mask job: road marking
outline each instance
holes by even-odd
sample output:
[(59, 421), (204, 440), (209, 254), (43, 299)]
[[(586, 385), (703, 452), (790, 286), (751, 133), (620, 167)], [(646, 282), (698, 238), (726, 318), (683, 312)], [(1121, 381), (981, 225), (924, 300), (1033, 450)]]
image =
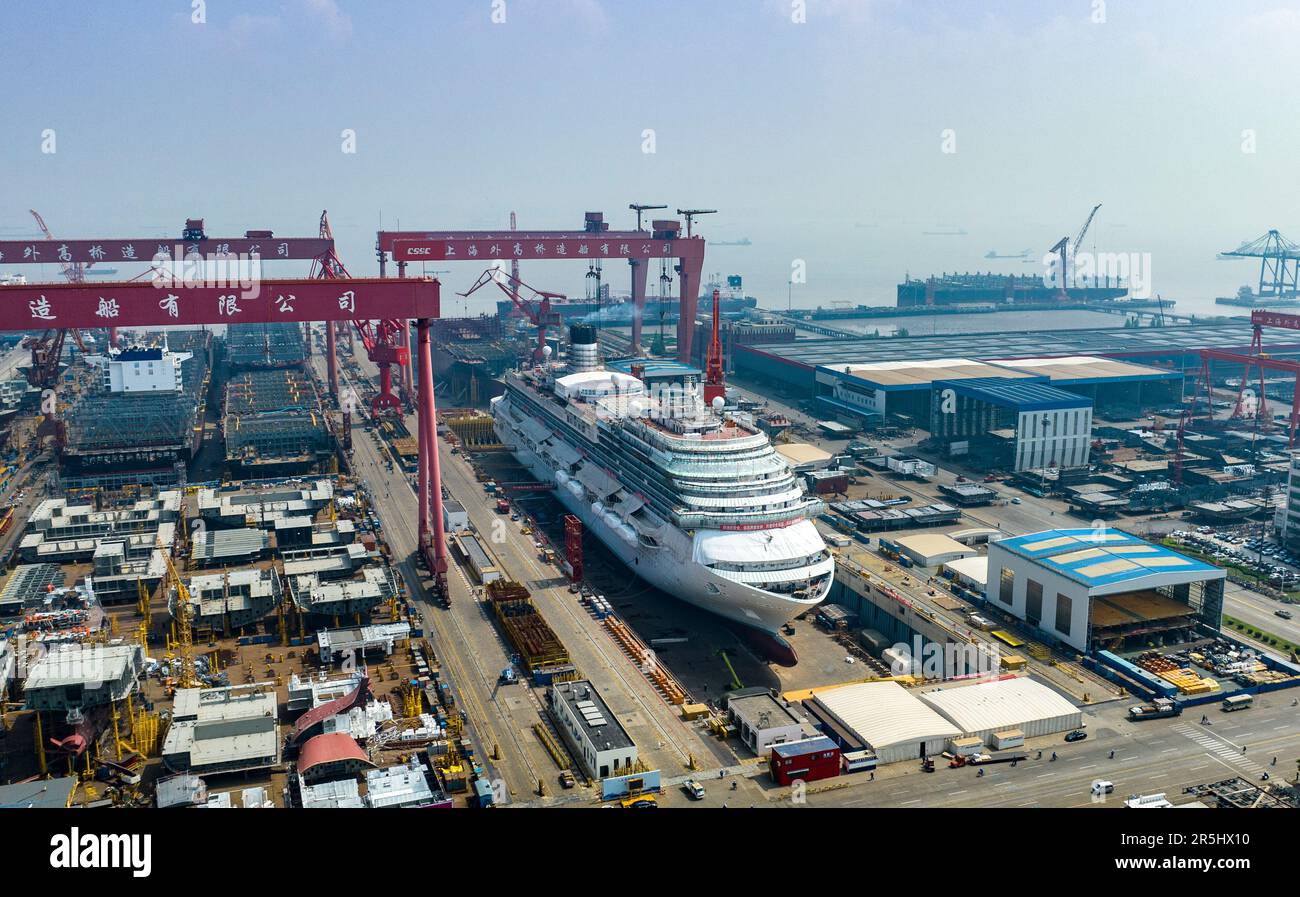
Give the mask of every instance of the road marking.
[(1156, 775), (1148, 777), (1152, 780), (1167, 778), (1169, 774), (1162, 774)]
[(914, 804), (918, 804), (922, 802), (919, 798), (911, 801), (902, 802), (899, 806), (904, 806)]
[(955, 796), (963, 794), (968, 793), (968, 789), (963, 789), (956, 791), (950, 792), (950, 796)]
[(1280, 731), (1288, 729), (1292, 727), (1288, 724), (1274, 727), (1274, 731)]
[(1053, 773), (1044, 773), (1046, 774), (1041, 774), (1035, 777), (1040, 779), (1043, 778), (1049, 777), (1053, 775)]
[(1096, 768), (1097, 764), (1091, 764), (1089, 765), (1080, 767), (1080, 771)]
[(1162, 751), (1160, 752), (1163, 754), (1174, 752), (1178, 751), (1177, 750), (1176, 748), (1170, 748)]

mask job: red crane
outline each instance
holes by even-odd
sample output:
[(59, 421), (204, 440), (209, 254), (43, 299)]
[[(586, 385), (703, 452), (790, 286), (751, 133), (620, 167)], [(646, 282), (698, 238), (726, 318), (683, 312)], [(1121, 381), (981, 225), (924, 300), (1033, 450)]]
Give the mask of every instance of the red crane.
[[(377, 366), (379, 373), (379, 390), (371, 403), (372, 416), (378, 417), (384, 408), (390, 408), (401, 412), (404, 403), (392, 392), (392, 376), (391, 365), (396, 364), (401, 368), (410, 368), (410, 347), (401, 343), (406, 329), (404, 322), (396, 319), (375, 321), (354, 319), (352, 323), (366, 350), (369, 360)], [(320, 219), (320, 238), (329, 243), (329, 248), (313, 262), (311, 276), (320, 279), (335, 279), (352, 277), (336, 253), (326, 210), (322, 212)], [(333, 323), (327, 323), (327, 368), (332, 394), (338, 396), (336, 349)]]
[[(588, 213), (582, 230), (517, 231), (379, 231), (376, 245), (381, 277), (385, 275), (387, 258), (396, 262), (400, 273), (407, 263), (422, 262), (516, 260), (583, 261), (621, 259), (630, 264), (633, 311), (632, 341), (635, 352), (640, 350), (648, 260), (674, 261), (678, 276), (679, 312), (677, 335), (677, 360), (689, 365), (693, 357), (692, 344), (706, 243), (699, 235), (680, 236), (678, 220), (653, 220), (649, 231), (619, 231), (606, 229), (600, 213)], [(709, 210), (689, 210), (693, 216)]]
[[(85, 271), (93, 262), (83, 264), (69, 261), (60, 256), (59, 262), (65, 278), (70, 282), (79, 283), (84, 281)], [(34, 209), (29, 211), (36, 221), (40, 230), (44, 235), (47, 241), (53, 242), (54, 238), (40, 214)]]
[(705, 374), (704, 397), (705, 403), (711, 405), (716, 397), (721, 397), (725, 402), (725, 379), (722, 349), (719, 336), (720, 298), (720, 290), (713, 290), (712, 329), (711, 341), (708, 348)]
[[(534, 361), (541, 361), (545, 355), (547, 328), (560, 326), (563, 322), (560, 314), (551, 310), (551, 299), (566, 300), (566, 295), (536, 289), (518, 279), (515, 274), (509, 275), (510, 286), (501, 281), (502, 272), (500, 268), (493, 267), (485, 270), (471, 287), (467, 291), (457, 294), (466, 298), (488, 283), (493, 283), (507, 295), (514, 306), (537, 330), (537, 346), (533, 354)], [(537, 308), (520, 298), (518, 289), (522, 286), (537, 297)]]

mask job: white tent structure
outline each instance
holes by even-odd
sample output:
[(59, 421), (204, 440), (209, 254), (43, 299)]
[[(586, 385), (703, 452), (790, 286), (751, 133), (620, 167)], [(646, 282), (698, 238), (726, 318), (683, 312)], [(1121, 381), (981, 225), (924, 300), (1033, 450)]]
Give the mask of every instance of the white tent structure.
[(1025, 676), (964, 686), (948, 687), (920, 694), (920, 699), (961, 730), (962, 735), (978, 737), (988, 743), (991, 734), (1019, 729), (1027, 739), (1074, 729), (1082, 726), (1082, 713), (1080, 709), (1050, 688)]
[(856, 684), (817, 693), (812, 700), (814, 713), (824, 713), (874, 751), (880, 764), (911, 760), (943, 752), (947, 739), (961, 734), (957, 728), (896, 682), (881, 681)]

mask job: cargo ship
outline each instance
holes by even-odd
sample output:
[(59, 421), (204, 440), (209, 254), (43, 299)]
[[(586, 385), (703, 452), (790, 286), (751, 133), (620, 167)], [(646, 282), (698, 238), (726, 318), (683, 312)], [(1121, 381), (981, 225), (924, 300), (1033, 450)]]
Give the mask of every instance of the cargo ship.
[[(1042, 276), (977, 273), (973, 274), (945, 274), (924, 279), (907, 278), (897, 286), (897, 307), (902, 308), (917, 306), (942, 306), (983, 303), (1020, 305), (1029, 304), (1048, 306), (1062, 301), (1059, 288), (1045, 282)], [(1081, 286), (1077, 284), (1067, 285), (1065, 292), (1070, 302), (1108, 303), (1125, 300), (1129, 291), (1127, 285), (1115, 278), (1105, 278), (1099, 283)]]
[(665, 593), (784, 644), (778, 632), (792, 619), (824, 601), (832, 585), (834, 560), (812, 520), (825, 506), (805, 491), (764, 432), (722, 413), (720, 398), (706, 407), (697, 371), (687, 369), (673, 381), (656, 380), (652, 390), (639, 375), (603, 369), (593, 326), (572, 325), (567, 364), (545, 362), (534, 368), (506, 373), (504, 394), (492, 400), (491, 411), (498, 437), (539, 480), (556, 483), (555, 495), (628, 569)]

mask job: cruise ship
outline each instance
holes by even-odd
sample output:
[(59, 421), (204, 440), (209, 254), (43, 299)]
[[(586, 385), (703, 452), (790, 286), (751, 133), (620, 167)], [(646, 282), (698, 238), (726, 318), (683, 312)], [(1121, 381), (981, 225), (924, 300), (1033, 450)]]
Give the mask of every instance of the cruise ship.
[(762, 431), (722, 414), (720, 398), (705, 406), (697, 371), (652, 379), (635, 363), (630, 374), (603, 368), (593, 326), (571, 325), (568, 364), (550, 363), (505, 374), (505, 392), (491, 402), (497, 436), (538, 479), (556, 483), (556, 497), (634, 573), (670, 595), (766, 635), (789, 652), (779, 633), (785, 623), (824, 600), (832, 584), (834, 562), (812, 519), (823, 506), (807, 493)]

